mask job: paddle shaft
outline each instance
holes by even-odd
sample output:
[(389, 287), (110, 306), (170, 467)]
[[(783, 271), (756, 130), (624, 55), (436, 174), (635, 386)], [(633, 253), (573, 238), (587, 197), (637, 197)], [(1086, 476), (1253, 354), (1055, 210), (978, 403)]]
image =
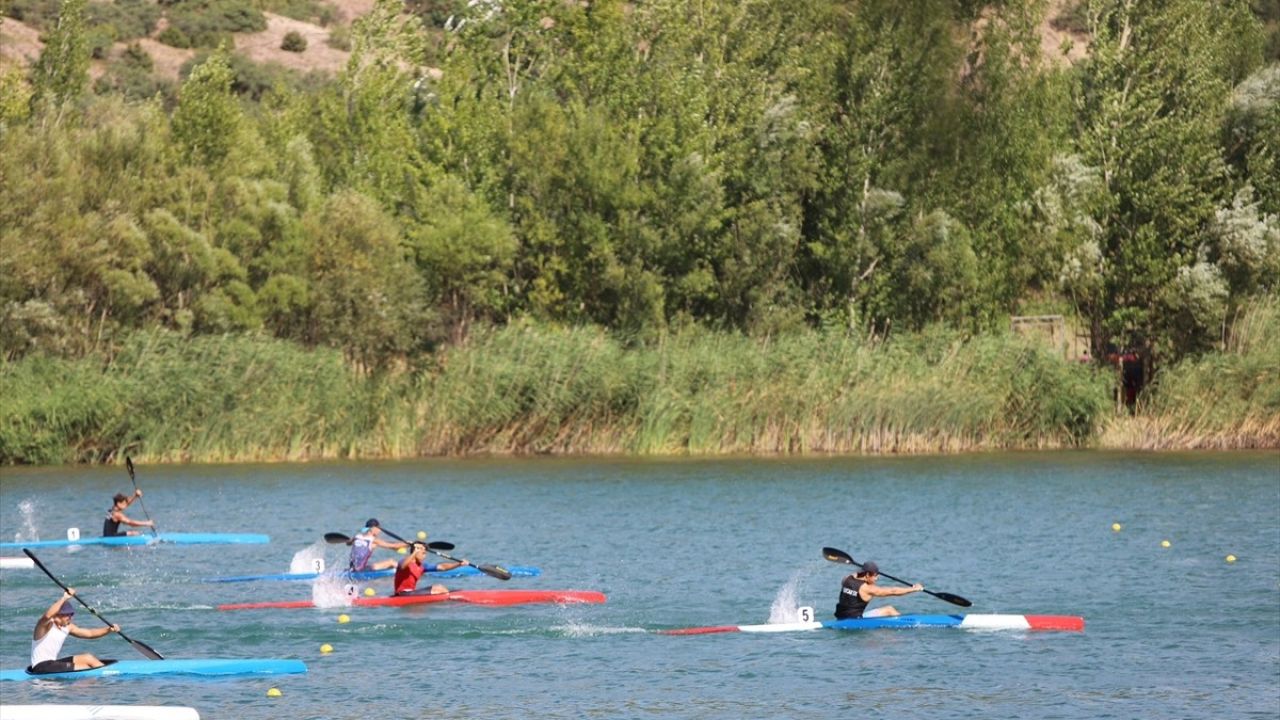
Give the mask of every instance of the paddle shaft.
[[(136, 481), (134, 466), (130, 457), (126, 455), (126, 469), (136, 491), (139, 489)], [(154, 536), (158, 537), (158, 529), (155, 525), (146, 509), (141, 497), (138, 495), (137, 500), (148, 521), (152, 523), (150, 529)]]
[[(324, 539), (331, 544), (345, 544), (350, 542), (353, 538), (341, 533), (332, 532), (324, 534)], [(429, 549), (449, 550), (453, 550), (456, 546), (452, 543), (444, 541), (432, 541), (427, 544)]]
[[(477, 569), (486, 574), (499, 579), (508, 580), (511, 578), (511, 573), (504, 568), (498, 566), (486, 565), (474, 565)], [(460, 564), (464, 564), (462, 560), (456, 558), (439, 551), (452, 548), (441, 548), (437, 550), (428, 545), (428, 550), (441, 557)], [(412, 546), (412, 543), (384, 528), (383, 531), (392, 538), (408, 543)], [(465, 564), (470, 564), (469, 561)]]
[[(862, 568), (862, 564), (857, 562), (848, 554), (835, 548), (823, 547), (824, 558), (829, 561), (853, 565)], [(921, 590), (926, 593), (945, 601), (963, 607), (970, 607), (973, 603), (962, 597), (949, 593), (940, 593), (925, 589)], [(916, 584), (901, 579), (880, 571), (878, 574), (886, 578), (908, 586)]]
[[(115, 630), (119, 635), (145, 656), (153, 660), (162, 660), (163, 656), (146, 644), (130, 638), (121, 630)], [(24, 548), (23, 552), (54, 582), (66, 592), (70, 592), (70, 588), (52, 574), (34, 554), (28, 549)], [(77, 593), (71, 596), (100, 620), (109, 626), (114, 625), (85, 601)]]

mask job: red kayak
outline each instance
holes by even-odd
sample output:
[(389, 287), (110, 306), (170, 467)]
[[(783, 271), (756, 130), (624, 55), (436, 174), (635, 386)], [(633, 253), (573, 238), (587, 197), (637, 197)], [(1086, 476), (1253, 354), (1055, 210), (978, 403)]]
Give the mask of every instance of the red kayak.
[[(432, 595), (431, 594), (352, 598), (350, 605), (360, 607), (403, 606), (451, 601), (485, 605), (512, 605), (542, 603), (603, 603), (607, 600), (605, 594), (595, 591), (565, 590), (464, 590)], [(311, 600), (295, 601), (240, 603), (218, 605), (219, 610), (312, 608), (315, 604)]]

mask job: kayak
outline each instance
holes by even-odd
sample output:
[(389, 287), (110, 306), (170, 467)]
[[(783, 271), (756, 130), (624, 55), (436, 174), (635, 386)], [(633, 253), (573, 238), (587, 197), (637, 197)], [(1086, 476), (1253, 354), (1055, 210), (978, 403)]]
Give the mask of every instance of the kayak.
[(262, 534), (232, 533), (160, 533), (157, 537), (149, 534), (126, 536), (100, 537), (83, 537), (73, 540), (68, 539), (56, 540), (0, 543), (0, 548), (23, 548), (64, 547), (90, 545), (123, 546), (145, 545), (159, 543), (188, 544), (264, 544), (269, 542), (269, 536)]
[[(201, 582), (210, 583), (223, 583), (265, 581), (308, 581), (327, 576), (342, 580), (360, 581), (392, 577), (396, 571), (392, 568), (384, 570), (331, 573), (288, 573), (257, 575), (250, 575), (204, 578)], [(429, 572), (424, 575), (435, 578), (453, 578), (481, 576), (485, 574), (473, 566), (463, 566), (452, 570)], [(520, 566), (508, 566), (507, 568), (513, 576), (534, 577), (541, 575), (541, 571), (538, 567)]]
[(1084, 618), (1077, 616), (1026, 615), (999, 614), (907, 615), (836, 620), (750, 625), (728, 625), (685, 628), (658, 631), (667, 635), (691, 635), (742, 632), (751, 633), (771, 633), (825, 629), (848, 630), (892, 629), (932, 627), (943, 627), (976, 630), (1084, 631)]
[(194, 708), (173, 706), (83, 705), (47, 705), (0, 705), (0, 720), (199, 720), (199, 714)]
[(176, 675), (210, 677), (254, 675), (272, 675), (305, 673), (307, 669), (303, 661), (288, 659), (205, 659), (103, 661), (109, 663), (102, 667), (79, 671), (41, 674), (32, 674), (23, 669), (0, 670), (0, 680), (73, 679), (96, 677), (127, 677), (161, 675)]
[(0, 557), (0, 569), (21, 569), (34, 568), (34, 563), (30, 558), (24, 557)]
[[(471, 604), (504, 606), (525, 604), (548, 603), (566, 604), (573, 603), (603, 603), (607, 600), (605, 594), (595, 591), (555, 590), (464, 590), (432, 595), (431, 594), (351, 598), (351, 606), (362, 607), (402, 606), (447, 602), (462, 602)], [(273, 609), (295, 609), (316, 607), (311, 600), (298, 601), (266, 602), (224, 604), (218, 606), (218, 610)]]

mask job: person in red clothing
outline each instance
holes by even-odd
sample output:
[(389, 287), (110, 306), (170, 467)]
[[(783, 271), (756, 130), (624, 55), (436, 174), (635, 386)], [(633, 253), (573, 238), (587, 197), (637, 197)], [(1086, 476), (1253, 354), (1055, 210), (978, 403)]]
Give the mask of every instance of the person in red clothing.
[(428, 549), (426, 544), (421, 542), (414, 542), (412, 546), (412, 552), (399, 563), (394, 578), (394, 595), (433, 594), (441, 594), (449, 592), (448, 588), (440, 584), (432, 584), (429, 589), (417, 590), (417, 584), (425, 572), (444, 571), (471, 564), (466, 560), (430, 565), (424, 563)]

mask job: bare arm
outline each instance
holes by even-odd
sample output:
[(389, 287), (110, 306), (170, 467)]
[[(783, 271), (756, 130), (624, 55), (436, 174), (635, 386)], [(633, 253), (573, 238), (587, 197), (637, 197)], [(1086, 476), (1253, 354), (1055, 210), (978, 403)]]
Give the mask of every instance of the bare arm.
[(858, 591), (863, 592), (870, 597), (886, 597), (906, 595), (923, 590), (923, 586), (918, 584), (908, 587), (884, 587), (877, 585), (864, 585)]
[(374, 546), (390, 549), (397, 549), (403, 547), (409, 547), (409, 543), (399, 542), (391, 542), (383, 540), (379, 538), (374, 538), (372, 542)]
[(85, 639), (95, 639), (103, 637), (113, 632), (119, 632), (119, 625), (112, 625), (108, 627), (103, 627), (92, 630), (88, 630), (73, 624), (68, 628), (69, 634), (78, 638)]
[(459, 561), (453, 561), (441, 563), (436, 565), (436, 571), (440, 572), (452, 570), (463, 566), (470, 565), (469, 561), (465, 559)]
[(33, 640), (39, 640), (46, 635), (51, 624), (53, 618), (66, 600), (68, 600), (74, 596), (74, 589), (69, 589), (60, 596), (46, 611), (42, 616), (38, 619), (32, 634)]

